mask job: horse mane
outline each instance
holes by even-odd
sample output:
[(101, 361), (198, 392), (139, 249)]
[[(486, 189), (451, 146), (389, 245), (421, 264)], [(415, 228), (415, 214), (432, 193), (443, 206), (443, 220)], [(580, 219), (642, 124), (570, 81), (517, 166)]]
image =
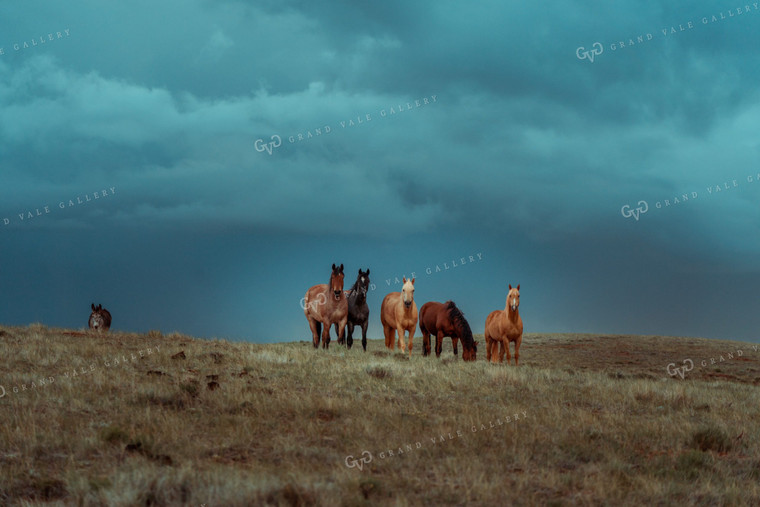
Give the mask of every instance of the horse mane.
[(471, 347), (474, 343), (473, 336), (469, 325), (462, 312), (458, 308), (453, 301), (448, 301), (446, 304), (446, 309), (451, 320), (461, 330), (461, 334), (460, 338), (464, 344)]

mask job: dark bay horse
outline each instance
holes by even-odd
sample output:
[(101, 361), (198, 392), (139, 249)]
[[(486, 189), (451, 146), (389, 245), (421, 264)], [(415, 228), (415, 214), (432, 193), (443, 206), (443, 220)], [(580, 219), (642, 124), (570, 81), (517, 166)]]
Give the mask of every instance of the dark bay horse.
[(312, 331), (314, 348), (318, 348), (321, 334), (323, 348), (328, 349), (330, 340), (330, 326), (335, 325), (339, 344), (343, 344), (348, 311), (347, 299), (343, 290), (344, 278), (342, 263), (339, 268), (333, 263), (329, 284), (318, 284), (308, 289), (303, 301), (304, 312)]
[(463, 361), (476, 361), (477, 344), (474, 340), (470, 327), (462, 312), (457, 307), (453, 301), (447, 301), (446, 303), (428, 302), (423, 305), (420, 311), (419, 326), (423, 336), (423, 356), (430, 355), (430, 334), (434, 335), (436, 339), (436, 358), (441, 356), (443, 337), (448, 336), (452, 338), (453, 351), (456, 356), (458, 354), (457, 343), (461, 339), (463, 347)]
[(348, 307), (347, 336), (346, 342), (348, 350), (352, 347), (354, 326), (360, 326), (362, 331), (362, 342), (363, 350), (366, 352), (369, 309), (367, 302), (367, 294), (370, 284), (369, 273), (370, 273), (369, 267), (365, 273), (359, 268), (357, 279), (355, 283), (347, 293)]
[(90, 329), (100, 332), (101, 331), (107, 331), (110, 329), (111, 321), (111, 315), (109, 311), (102, 308), (101, 303), (96, 307), (93, 302), (91, 305), (92, 312), (90, 316), (88, 324)]

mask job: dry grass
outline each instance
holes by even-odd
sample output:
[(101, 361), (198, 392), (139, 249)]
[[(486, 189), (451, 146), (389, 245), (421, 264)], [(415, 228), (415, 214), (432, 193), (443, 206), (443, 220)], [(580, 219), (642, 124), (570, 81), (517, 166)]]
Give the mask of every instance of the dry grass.
[[(307, 342), (267, 345), (198, 340), (180, 335), (113, 333), (101, 336), (33, 325), (27, 328), (0, 327), (0, 383), (7, 392), (0, 400), (0, 504), (153, 505), (656, 505), (757, 505), (760, 501), (760, 401), (756, 384), (760, 378), (760, 352), (747, 344), (695, 339), (577, 335), (525, 335), (520, 368), (485, 364), (483, 350), (475, 364), (454, 360), (447, 340), (441, 359), (423, 358), (419, 346), (411, 360), (385, 351), (381, 340), (371, 340), (366, 354), (358, 346), (348, 352), (333, 342), (330, 351), (315, 350)], [(696, 364), (683, 380), (665, 373), (668, 362), (680, 366), (686, 357)], [(371, 453), (371, 461), (349, 469), (345, 457), (361, 458), (363, 450)]]

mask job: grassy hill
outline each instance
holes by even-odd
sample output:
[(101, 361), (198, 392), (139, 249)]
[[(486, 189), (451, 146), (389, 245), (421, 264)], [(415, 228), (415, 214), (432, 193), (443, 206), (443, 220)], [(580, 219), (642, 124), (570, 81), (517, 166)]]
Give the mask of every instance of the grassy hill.
[[(441, 359), (423, 357), (419, 336), (411, 359), (386, 351), (381, 340), (370, 340), (366, 354), (358, 346), (347, 352), (333, 341), (329, 351), (316, 350), (307, 342), (266, 345), (200, 340), (181, 335), (113, 333), (100, 335), (33, 325), (26, 328), (0, 327), (0, 406), (0, 504), (155, 505), (632, 505), (756, 505), (760, 503), (760, 350), (754, 344), (688, 338), (526, 334), (519, 367), (486, 364), (482, 337), (477, 363), (466, 363), (454, 357), (447, 339)], [(693, 370), (672, 376), (665, 369), (683, 366), (685, 358), (693, 361)]]

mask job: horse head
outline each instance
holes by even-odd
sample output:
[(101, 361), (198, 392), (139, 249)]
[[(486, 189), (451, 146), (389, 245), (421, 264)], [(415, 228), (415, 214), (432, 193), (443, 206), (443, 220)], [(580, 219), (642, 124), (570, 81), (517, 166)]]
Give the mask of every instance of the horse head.
[(478, 342), (473, 340), (472, 348), (468, 349), (467, 347), (463, 346), (463, 353), (462, 357), (464, 361), (476, 361), (477, 348)]
[(93, 302), (91, 305), (92, 312), (90, 316), (88, 324), (90, 329), (98, 330), (106, 329), (110, 326), (110, 322), (108, 322), (105, 313), (108, 311), (104, 311), (101, 304), (96, 307)]
[(511, 309), (513, 313), (517, 311), (519, 307), (520, 295), (519, 291), (520, 289), (519, 283), (515, 289), (509, 283), (509, 291), (507, 297), (507, 305), (508, 309)]
[(402, 296), (403, 303), (406, 308), (410, 308), (413, 302), (414, 298), (414, 287), (415, 277), (409, 280), (403, 277)]
[(464, 361), (476, 361), (477, 344), (474, 340), (470, 326), (463, 314), (453, 301), (447, 301), (446, 306), (451, 323), (455, 326), (457, 335), (462, 342), (463, 348), (463, 354), (462, 356)]
[(366, 299), (366, 297), (370, 284), (369, 274), (370, 272), (369, 267), (365, 273), (360, 268), (358, 271), (358, 276), (353, 288), (357, 295), (357, 300), (361, 301)]
[(344, 277), (343, 271), (344, 267), (342, 263), (338, 268), (334, 263), (332, 266), (332, 273), (330, 278), (330, 282), (328, 285), (329, 289), (334, 293), (335, 300), (339, 300), (343, 293)]

